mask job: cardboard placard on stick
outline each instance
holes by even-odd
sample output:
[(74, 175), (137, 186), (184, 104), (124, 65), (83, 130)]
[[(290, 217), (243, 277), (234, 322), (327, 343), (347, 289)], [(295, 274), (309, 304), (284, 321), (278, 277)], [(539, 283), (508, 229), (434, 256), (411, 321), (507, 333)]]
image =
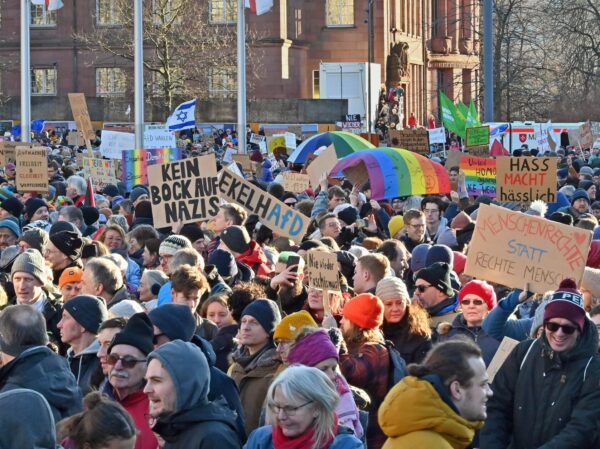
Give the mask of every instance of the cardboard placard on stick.
[(490, 156), (490, 151), (489, 146), (490, 145), (486, 144), (484, 145), (468, 147), (468, 154), (472, 156), (481, 157), (482, 157), (486, 158)]
[(83, 138), (87, 140), (95, 140), (96, 137), (94, 131), (89, 114), (84, 93), (69, 93), (68, 96), (73, 116), (77, 126), (78, 131), (82, 133)]
[(170, 226), (175, 223), (182, 224), (210, 219), (218, 213), (220, 201), (219, 194), (219, 184), (214, 153), (207, 155), (181, 160), (165, 164), (148, 166), (148, 178), (154, 226), (160, 228)]
[(48, 192), (47, 149), (40, 147), (20, 146), (16, 148), (16, 187), (18, 192), (26, 192), (30, 191), (41, 192)]
[(548, 203), (556, 202), (557, 180), (557, 158), (529, 157), (525, 158), (517, 157), (496, 157), (497, 182), (496, 189), (496, 196), (499, 201), (529, 203), (535, 200), (542, 200)]
[(310, 219), (297, 210), (291, 208), (271, 195), (226, 169), (221, 171), (220, 175), (219, 190), (222, 197), (233, 203), (239, 204), (251, 214), (257, 214), (260, 222), (272, 230), (275, 235), (287, 237), (299, 243), (308, 230)]
[(86, 177), (90, 177), (93, 185), (96, 191), (101, 191), (109, 184), (116, 184), (120, 181), (117, 175), (116, 161), (96, 158), (83, 158), (82, 163)]
[(508, 357), (512, 351), (519, 343), (519, 341), (512, 339), (508, 337), (504, 337), (499, 346), (496, 352), (487, 369), (487, 371), (489, 378), (489, 382), (492, 383), (496, 374), (497, 374), (504, 362)]
[(589, 121), (585, 121), (580, 127), (580, 144), (583, 149), (590, 149), (593, 145), (595, 139), (592, 134), (591, 126)]
[(447, 153), (447, 157), (445, 166), (447, 170), (454, 167), (459, 167), (460, 163), (460, 158), (465, 154), (460, 151), (448, 151)]
[(309, 177), (307, 174), (303, 174), (289, 171), (283, 173), (283, 186), (285, 191), (292, 192), (296, 193), (303, 192), (309, 187)]
[(550, 290), (556, 290), (564, 278), (572, 278), (579, 286), (586, 263), (591, 237), (590, 231), (547, 220), (542, 218), (508, 210), (497, 206), (480, 204), (477, 219), (466, 262), (465, 274), (481, 279), (505, 285), (514, 288), (522, 288), (528, 282), (530, 291), (537, 293), (544, 293)]
[(468, 147), (476, 146), (489, 145), (490, 130), (489, 126), (479, 126), (475, 127), (466, 128), (465, 146)]
[(242, 166), (242, 170), (248, 173), (252, 173), (253, 169), (252, 162), (249, 155), (247, 154), (233, 154), (232, 157), (233, 161), (240, 164)]
[(484, 195), (492, 198), (496, 198), (496, 161), (493, 159), (481, 158), (463, 155), (460, 159), (460, 169), (465, 173), (465, 181), (467, 189), (469, 195), (474, 196)]
[(328, 253), (323, 251), (311, 250), (306, 253), (306, 265), (309, 278), (309, 286), (315, 288), (324, 290), (323, 294), (324, 302), (327, 298), (327, 291), (340, 291), (340, 283), (338, 273), (338, 265), (335, 253)]
[(306, 170), (310, 181), (310, 185), (314, 188), (318, 187), (320, 179), (323, 173), (330, 174), (332, 168), (336, 165), (338, 160), (335, 148), (332, 144), (328, 148), (323, 151), (313, 160), (311, 162)]
[[(429, 154), (429, 132), (424, 128), (420, 128), (416, 129), (392, 130), (389, 131), (390, 142), (392, 142), (391, 146), (409, 150), (421, 154), (425, 155)], [(398, 144), (394, 144), (397, 139)]]
[(24, 144), (20, 142), (4, 141), (0, 141), (0, 166), (5, 166), (6, 164), (11, 162), (14, 163), (16, 162), (16, 148), (18, 144), (20, 146)]

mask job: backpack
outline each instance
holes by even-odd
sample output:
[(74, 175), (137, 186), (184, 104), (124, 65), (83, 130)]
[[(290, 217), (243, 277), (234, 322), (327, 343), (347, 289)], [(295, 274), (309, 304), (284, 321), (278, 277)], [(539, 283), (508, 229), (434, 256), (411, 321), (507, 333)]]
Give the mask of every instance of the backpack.
[(387, 340), (385, 342), (385, 346), (388, 350), (390, 360), (389, 385), (389, 389), (395, 385), (406, 376), (407, 372), (406, 367), (406, 363), (402, 356), (391, 341)]

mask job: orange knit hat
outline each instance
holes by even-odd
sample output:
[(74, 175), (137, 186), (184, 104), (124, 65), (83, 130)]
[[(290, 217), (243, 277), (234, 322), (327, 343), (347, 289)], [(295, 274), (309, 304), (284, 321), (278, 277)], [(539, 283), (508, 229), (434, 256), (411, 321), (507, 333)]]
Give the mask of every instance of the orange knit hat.
[(383, 313), (384, 307), (382, 301), (375, 295), (368, 293), (362, 293), (348, 301), (345, 305), (342, 312), (343, 316), (361, 329), (374, 329), (380, 327), (383, 322)]
[(65, 284), (75, 282), (82, 282), (83, 271), (81, 268), (75, 267), (69, 267), (64, 270), (59, 279), (59, 288), (62, 288)]

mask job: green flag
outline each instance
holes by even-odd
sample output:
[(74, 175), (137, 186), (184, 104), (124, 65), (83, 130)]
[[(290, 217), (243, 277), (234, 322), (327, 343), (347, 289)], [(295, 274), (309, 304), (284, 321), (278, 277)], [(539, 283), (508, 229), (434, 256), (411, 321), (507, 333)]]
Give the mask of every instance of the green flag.
[(466, 117), (466, 127), (470, 127), (481, 126), (476, 108), (473, 100), (471, 98), (471, 101), (468, 109), (468, 113)]
[[(457, 114), (458, 112), (456, 107), (450, 99), (442, 92), (440, 92), (440, 99), (441, 119), (444, 126), (450, 131), (456, 134), (460, 135), (461, 131), (460, 130), (461, 125), (457, 119)], [(464, 125), (462, 125), (462, 131), (464, 135)]]

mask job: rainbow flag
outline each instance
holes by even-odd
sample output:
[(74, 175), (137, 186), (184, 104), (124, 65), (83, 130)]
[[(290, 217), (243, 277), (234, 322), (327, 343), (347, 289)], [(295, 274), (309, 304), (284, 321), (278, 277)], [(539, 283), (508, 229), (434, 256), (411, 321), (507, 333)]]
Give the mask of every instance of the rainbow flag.
[(464, 171), (467, 190), (470, 196), (487, 196), (492, 198), (496, 198), (496, 160), (492, 159), (470, 156), (460, 156), (460, 170)]
[(148, 186), (147, 167), (151, 165), (158, 165), (167, 163), (182, 159), (182, 149), (178, 148), (158, 148), (154, 149), (137, 149), (122, 152), (122, 180), (126, 185), (129, 192), (134, 186), (139, 184)]

